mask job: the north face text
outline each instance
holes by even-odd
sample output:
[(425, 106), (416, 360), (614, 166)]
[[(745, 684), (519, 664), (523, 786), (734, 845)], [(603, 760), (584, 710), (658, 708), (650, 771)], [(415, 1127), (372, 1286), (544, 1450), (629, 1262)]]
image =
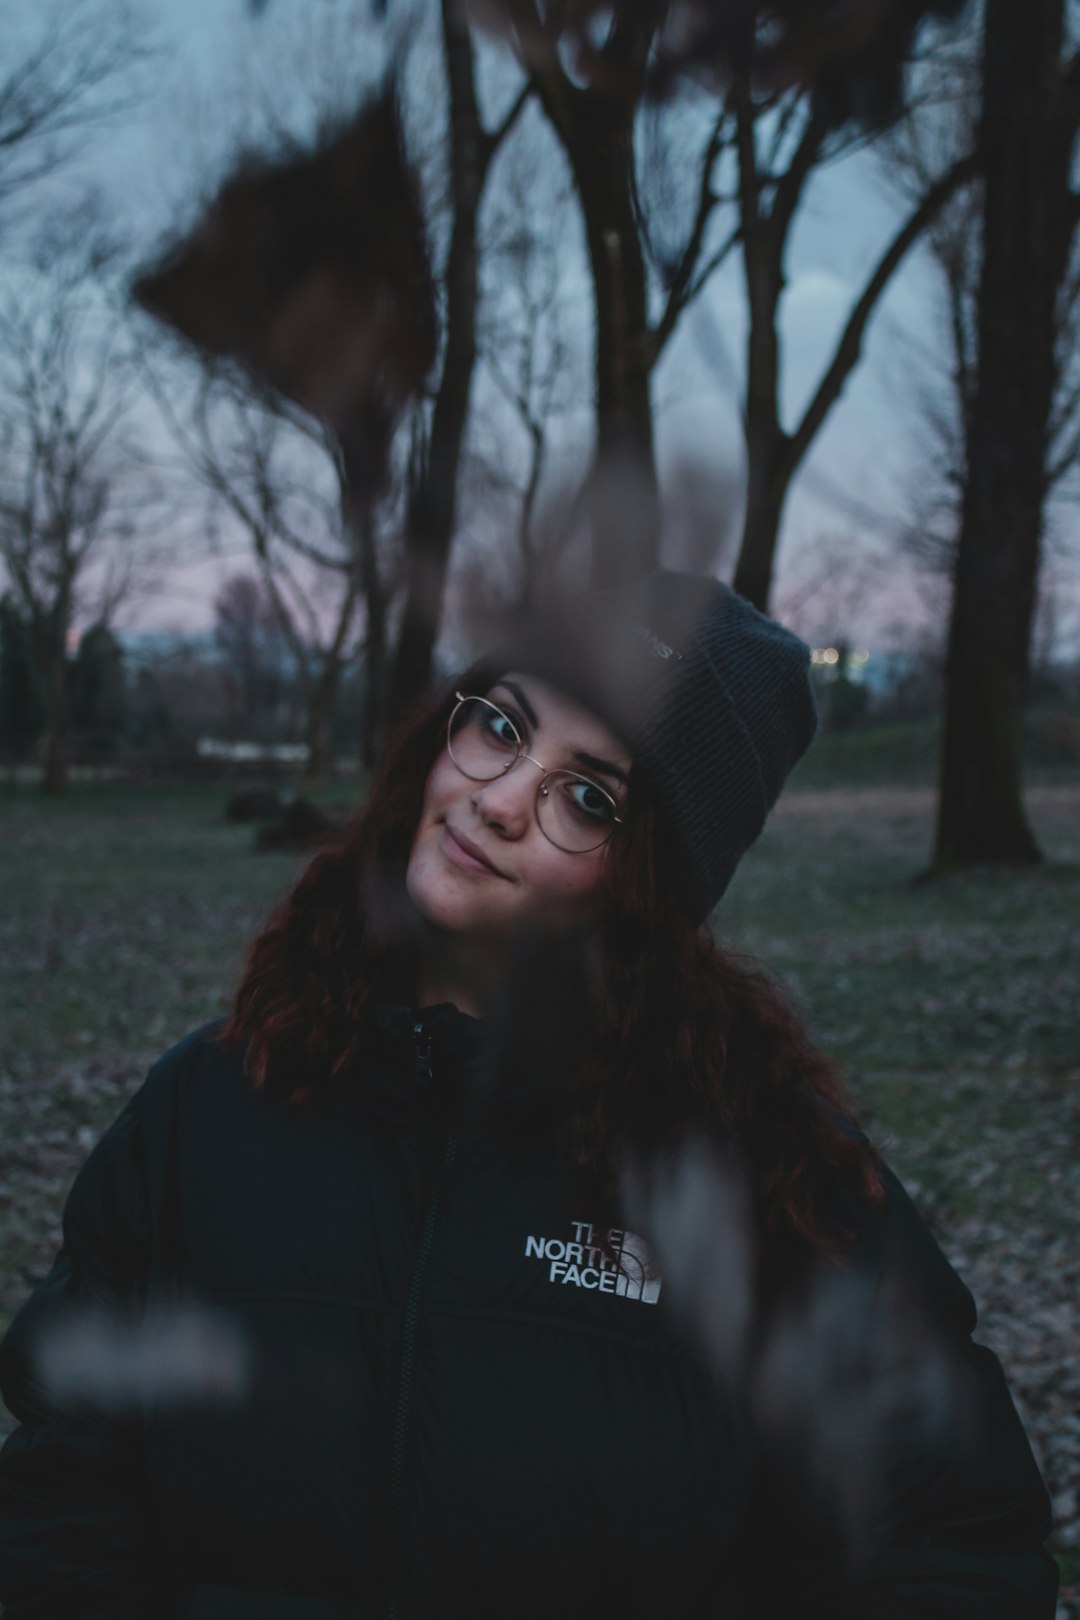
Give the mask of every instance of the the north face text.
[(661, 1278), (651, 1272), (650, 1256), (644, 1241), (633, 1233), (613, 1229), (608, 1232), (608, 1246), (615, 1260), (608, 1257), (596, 1243), (593, 1224), (585, 1221), (572, 1221), (572, 1239), (526, 1237), (524, 1257), (548, 1262), (550, 1283), (566, 1284), (654, 1304), (660, 1297)]

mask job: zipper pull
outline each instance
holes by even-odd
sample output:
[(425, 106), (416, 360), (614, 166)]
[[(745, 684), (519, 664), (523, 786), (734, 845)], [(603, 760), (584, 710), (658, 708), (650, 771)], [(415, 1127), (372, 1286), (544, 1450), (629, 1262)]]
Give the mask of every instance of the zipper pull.
[(424, 1030), (423, 1020), (416, 1020), (413, 1032), (416, 1043), (416, 1080), (419, 1085), (425, 1086), (431, 1082), (432, 1078), (431, 1052), (432, 1048), (432, 1036)]

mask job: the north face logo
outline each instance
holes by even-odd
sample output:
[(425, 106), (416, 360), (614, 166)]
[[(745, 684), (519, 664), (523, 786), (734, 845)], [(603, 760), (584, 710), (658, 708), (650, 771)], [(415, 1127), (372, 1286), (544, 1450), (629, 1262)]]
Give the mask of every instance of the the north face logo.
[(548, 1279), (551, 1283), (566, 1284), (654, 1304), (660, 1297), (661, 1279), (651, 1269), (651, 1258), (644, 1240), (632, 1233), (614, 1229), (608, 1232), (609, 1248), (617, 1258), (617, 1263), (606, 1257), (595, 1242), (592, 1222), (572, 1221), (573, 1239), (528, 1236), (525, 1243), (524, 1257), (548, 1262)]

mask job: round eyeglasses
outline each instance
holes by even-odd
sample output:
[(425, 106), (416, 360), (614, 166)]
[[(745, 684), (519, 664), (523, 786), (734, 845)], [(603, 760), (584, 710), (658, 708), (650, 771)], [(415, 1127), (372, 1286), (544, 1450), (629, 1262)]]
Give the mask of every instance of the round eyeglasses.
[(447, 742), (449, 757), (461, 773), (474, 781), (494, 781), (509, 772), (522, 758), (535, 765), (542, 773), (537, 789), (535, 805), (538, 825), (552, 844), (568, 853), (587, 853), (604, 845), (622, 822), (616, 802), (604, 788), (580, 774), (565, 770), (547, 771), (540, 761), (525, 753), (522, 737), (512, 718), (488, 699), (456, 693), (458, 701), (449, 718)]

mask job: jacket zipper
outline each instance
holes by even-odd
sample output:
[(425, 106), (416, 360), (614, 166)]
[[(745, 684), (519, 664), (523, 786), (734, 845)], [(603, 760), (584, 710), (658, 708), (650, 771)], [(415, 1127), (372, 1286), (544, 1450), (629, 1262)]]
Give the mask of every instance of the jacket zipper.
[[(403, 1543), (401, 1515), (406, 1457), (411, 1424), (415, 1371), (416, 1348), (423, 1290), (438, 1223), (445, 1182), (457, 1156), (458, 1138), (452, 1132), (446, 1136), (440, 1167), (427, 1208), (406, 1294), (397, 1402), (392, 1445), (390, 1492), (391, 1551), (393, 1571), (385, 1606), (386, 1620), (398, 1620), (398, 1591)], [(417, 1058), (417, 1080), (425, 1084), (431, 1082), (431, 1036), (425, 1031), (422, 1019), (414, 1024)]]

